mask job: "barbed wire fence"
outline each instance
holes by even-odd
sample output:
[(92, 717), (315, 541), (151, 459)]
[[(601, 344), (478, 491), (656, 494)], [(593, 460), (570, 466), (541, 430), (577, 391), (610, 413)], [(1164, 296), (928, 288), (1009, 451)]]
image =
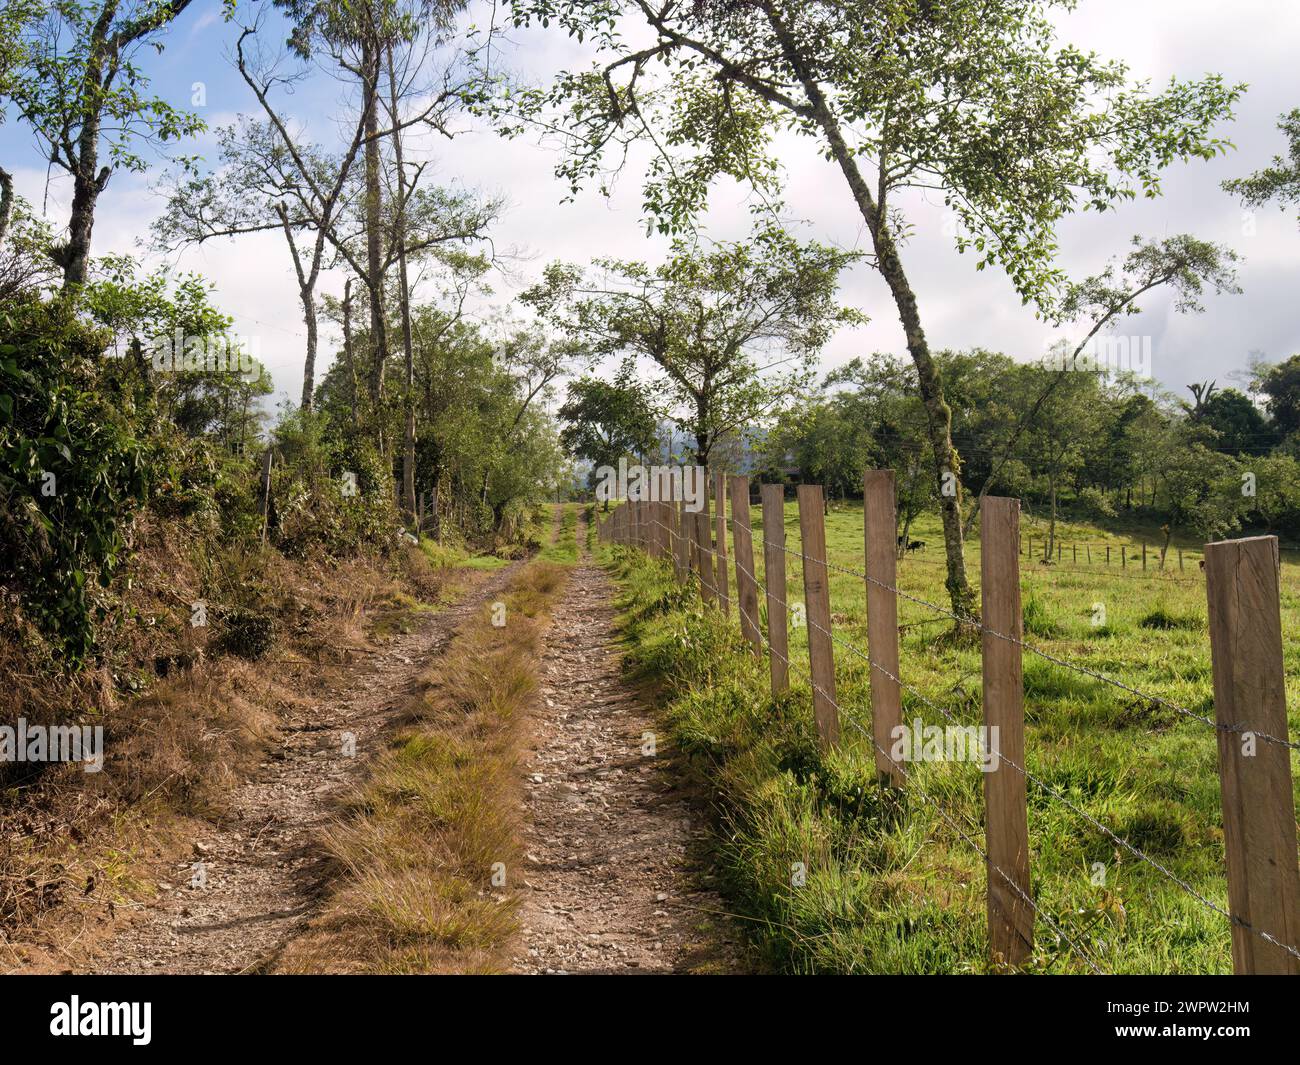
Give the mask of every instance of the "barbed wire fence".
[[(1018, 967), (1030, 958), (1039, 921), (1092, 973), (1104, 972), (1096, 956), (1084, 949), (1034, 897), (1030, 875), (1027, 784), (1231, 927), (1234, 972), (1300, 974), (1300, 883), (1290, 756), (1300, 745), (1288, 739), (1280, 617), (1280, 554), (1275, 537), (1257, 537), (1207, 544), (1204, 554), (1214, 691), (1214, 718), (1027, 642), (1022, 636), (1019, 501), (986, 496), (981, 538), (981, 615), (959, 612), (898, 587), (893, 472), (868, 470), (864, 484), (865, 566), (863, 572), (828, 561), (825, 541), (824, 503), (819, 486), (797, 487), (801, 549), (785, 544), (784, 491), (780, 485), (762, 485), (762, 536), (752, 533), (749, 478), (714, 476), (717, 542), (706, 504), (694, 514), (661, 481), (658, 499), (627, 502), (599, 523), (599, 539), (670, 562), (678, 582), (696, 584), (702, 600), (728, 615), (735, 604), (742, 635), (756, 656), (770, 663), (773, 696), (790, 686), (789, 627), (792, 618), (808, 628), (807, 680), (822, 749), (839, 746), (841, 723), (870, 745), (883, 787), (904, 789), (920, 798), (985, 864), (990, 953), (997, 962)], [(1026, 654), (1161, 707), (1215, 734), (1218, 747), (1228, 894), (1227, 908), (1029, 769), (1025, 753), (1022, 659)], [(931, 612), (936, 620), (981, 637), (983, 754), (993, 766), (985, 775), (984, 847), (976, 840), (982, 829), (923, 789), (888, 743), (902, 727), (902, 693), (958, 729), (975, 727), (903, 679), (899, 661), (898, 600)], [(867, 594), (867, 651), (834, 631), (829, 599), (829, 572), (861, 579)], [(840, 706), (835, 687), (836, 649), (866, 664), (873, 716), (870, 730)], [(803, 603), (787, 602), (785, 559), (799, 559), (804, 582)], [(755, 542), (763, 550), (765, 582), (759, 580), (752, 555)], [(725, 576), (728, 557), (737, 577), (733, 596)], [(766, 635), (758, 599), (766, 602)]]

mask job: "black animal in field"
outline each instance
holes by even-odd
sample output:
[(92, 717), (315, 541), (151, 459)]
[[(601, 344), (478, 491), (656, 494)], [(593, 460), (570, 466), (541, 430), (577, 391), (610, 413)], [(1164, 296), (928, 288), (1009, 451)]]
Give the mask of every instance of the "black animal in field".
[(897, 538), (897, 546), (900, 552), (904, 551), (908, 552), (925, 549), (925, 541), (921, 540), (914, 540), (906, 541), (902, 535)]

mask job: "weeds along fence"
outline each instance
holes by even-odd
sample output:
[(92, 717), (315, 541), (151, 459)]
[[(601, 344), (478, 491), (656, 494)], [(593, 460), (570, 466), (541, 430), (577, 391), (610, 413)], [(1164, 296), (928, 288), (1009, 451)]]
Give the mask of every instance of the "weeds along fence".
[[(808, 678), (817, 733), (823, 751), (841, 744), (841, 727), (852, 728), (871, 747), (880, 785), (913, 793), (979, 855), (985, 866), (989, 953), (996, 964), (1019, 967), (1031, 957), (1036, 926), (1040, 921), (1094, 973), (1104, 971), (1033, 898), (1026, 789), (1030, 783), (1137, 861), (1144, 862), (1184, 893), (1229, 923), (1235, 973), (1300, 975), (1300, 870), (1290, 756), (1300, 745), (1288, 739), (1280, 603), (1280, 554), (1276, 537), (1258, 537), (1210, 543), (1204, 553), (1214, 699), (1213, 718), (1024, 642), (1021, 600), (1020, 504), (1015, 498), (985, 498), (980, 544), (980, 616), (966, 616), (898, 588), (894, 471), (878, 470), (864, 474), (864, 572), (844, 568), (827, 561), (823, 489), (814, 485), (797, 486), (801, 550), (786, 546), (783, 486), (760, 485), (761, 536), (751, 526), (751, 488), (748, 478), (715, 472), (711, 479), (716, 516), (710, 520), (708, 492), (698, 513), (673, 498), (667, 472), (654, 501), (628, 501), (599, 521), (599, 539), (670, 562), (678, 583), (696, 582), (702, 599), (729, 617), (734, 607), (742, 636), (758, 660), (767, 659), (774, 696), (790, 685), (789, 633), (792, 615), (807, 626)], [(1026, 768), (1023, 661), (1029, 654), (1151, 702), (1216, 732), (1228, 895), (1227, 910)], [(980, 637), (984, 736), (1000, 737), (985, 753), (983, 830), (955, 816), (910, 777), (906, 761), (895, 756), (894, 738), (903, 726), (904, 691), (959, 729), (971, 727), (901, 678), (898, 599), (903, 598)], [(828, 576), (830, 569), (863, 580), (866, 594), (867, 648), (862, 649), (833, 632)], [(836, 652), (858, 657), (869, 667), (871, 730), (842, 712), (836, 696)], [(787, 556), (802, 561), (803, 601), (792, 605), (786, 580)], [(754, 545), (763, 550), (764, 583), (755, 576)], [(736, 589), (728, 588), (728, 558), (736, 571)], [(766, 633), (761, 623), (760, 594), (766, 603)]]

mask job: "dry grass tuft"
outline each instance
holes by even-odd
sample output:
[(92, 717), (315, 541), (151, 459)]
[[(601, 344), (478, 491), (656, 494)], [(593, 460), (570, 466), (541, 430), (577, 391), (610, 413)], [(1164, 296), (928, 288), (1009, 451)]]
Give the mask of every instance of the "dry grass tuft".
[[(526, 713), (534, 693), (545, 618), (568, 577), (563, 567), (536, 561), (517, 574), (506, 596), (507, 624), (494, 628), (486, 608), (461, 629), (447, 652), (424, 678), (426, 687), (410, 711), (410, 724), (376, 763), (369, 781), (351, 798), (345, 818), (328, 834), (327, 845), (342, 873), (321, 917), (284, 952), (274, 968), (281, 972), (454, 973), (500, 972), (507, 968), (517, 902), (509, 886), (520, 867), (520, 752), (526, 732)], [(507, 887), (492, 883), (494, 869), (505, 869)]]
[[(413, 613), (449, 596), (458, 578), (413, 547), (382, 558), (289, 560), (259, 544), (217, 545), (183, 521), (163, 522), (146, 513), (136, 522), (132, 565), (112, 591), (121, 606), (122, 623), (105, 631), (100, 663), (77, 674), (63, 673), (56, 656), (24, 616), (15, 596), (0, 588), (0, 722), (102, 724), (107, 758), (102, 773), (84, 773), (78, 765), (0, 765), (0, 969), (23, 964), (27, 946), (63, 939), (60, 925), (102, 919), (109, 899), (134, 895), (141, 861), (159, 851), (184, 819), (220, 817), (223, 797), (254, 767), (286, 718), (299, 715), (361, 649), (410, 623)], [(235, 610), (268, 618), (275, 637), (265, 655), (255, 662), (217, 652), (223, 622)], [(209, 626), (191, 626), (192, 604), (201, 599), (208, 605)]]

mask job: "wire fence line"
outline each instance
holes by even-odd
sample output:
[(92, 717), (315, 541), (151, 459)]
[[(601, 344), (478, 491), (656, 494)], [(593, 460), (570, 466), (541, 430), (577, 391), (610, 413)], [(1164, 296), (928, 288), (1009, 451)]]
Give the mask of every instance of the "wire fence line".
[[(815, 565), (858, 579), (934, 612), (937, 620), (951, 621), (1005, 642), (1063, 668), (1071, 670), (1177, 712), (1221, 732), (1249, 735), (1288, 750), (1300, 749), (1300, 745), (1260, 730), (1223, 724), (1169, 700), (1053, 654), (985, 624), (973, 616), (960, 614), (863, 573), (755, 535), (752, 528), (720, 513), (719, 535), (724, 527), (732, 528), (733, 537), (740, 528), (758, 544)], [(1005, 762), (1025, 779), (1146, 866), (1151, 867), (1204, 908), (1224, 918), (1233, 926), (1300, 960), (1300, 951), (1208, 898), (1162, 863), (1094, 817), (1008, 755), (998, 752), (999, 763)], [(711, 529), (707, 546), (702, 543), (698, 527), (690, 538), (657, 518), (641, 519), (636, 528), (637, 545), (663, 547), (673, 558), (680, 577), (699, 579), (702, 594), (706, 586), (698, 564), (708, 565), (711, 573), (715, 565), (725, 565), (726, 555), (713, 547)], [(1005, 882), (1029, 906), (1032, 913), (1041, 915), (1061, 941), (1067, 942), (1094, 972), (1100, 972), (1090, 956), (1081, 950), (1048, 915), (1037, 907), (1020, 886), (951, 818), (939, 802), (910, 780), (909, 785), (985, 860), (990, 872)], [(867, 664), (928, 708), (957, 725), (962, 724), (955, 715), (856, 646), (815, 621), (804, 612), (803, 619), (808, 626), (826, 636), (829, 641)], [(788, 615), (796, 609), (775, 594), (735, 557), (731, 559), (738, 572), (744, 575), (765, 600), (779, 605)], [(766, 652), (790, 667), (790, 659), (776, 650), (764, 635), (760, 618), (746, 612), (743, 597), (735, 595), (743, 619), (749, 622)], [(887, 762), (898, 763), (852, 715), (843, 715), (849, 726), (864, 737)], [(809, 682), (813, 691), (827, 701), (839, 716), (843, 711), (834, 696), (816, 683), (809, 668)], [(680, 549), (683, 541), (699, 550), (703, 557), (697, 558), (688, 550), (684, 558)], [(656, 528), (664, 535), (651, 540), (648, 534)], [(718, 594), (710, 580), (708, 592)], [(1238, 962), (1234, 937), (1234, 966)]]
[[(1053, 664), (1091, 678), (1163, 707), (1219, 731), (1241, 735), (1249, 734), (1262, 741), (1294, 750), (1300, 750), (1300, 743), (1266, 733), (1221, 723), (1155, 693), (1147, 692), (1118, 679), (1086, 666), (1063, 659), (1019, 638), (993, 630), (971, 615), (958, 614), (950, 609), (913, 595), (893, 585), (882, 582), (863, 573), (837, 565), (826, 560), (813, 560), (832, 570), (877, 586), (917, 605), (924, 607), (946, 619), (1013, 644), (1034, 655)], [(808, 556), (785, 545), (771, 545), (803, 560), (808, 560)], [(766, 540), (755, 538), (766, 546)]]
[[(1120, 567), (1108, 567), (1104, 565), (1070, 564), (1060, 563), (1031, 556), (1028, 561), (1036, 563), (1032, 568), (1024, 571), (1024, 575), (1047, 576), (1066, 574), (1077, 574), (1091, 576), (1105, 575), (1107, 579), (1116, 579), (1202, 586), (1204, 582), (1196, 577), (1179, 577), (1173, 568), (1157, 568), (1131, 573)], [(912, 551), (898, 560), (909, 566), (915, 565), (945, 571), (947, 562), (920, 558)], [(966, 557), (965, 562), (968, 567), (972, 567), (979, 562), (977, 558)]]
[[(947, 813), (940, 802), (913, 781), (910, 789), (922, 797), (962, 840), (969, 844), (986, 864), (1030, 909), (1037, 916), (1041, 917), (1058, 938), (1069, 946), (1096, 975), (1105, 975), (1090, 954), (1078, 945), (1049, 913), (1039, 908), (1036, 902), (999, 866), (991, 861), (985, 849)], [(891, 757), (852, 715), (848, 714), (832, 695), (816, 684), (809, 671), (807, 678), (810, 689), (829, 701), (847, 724), (861, 735), (885, 758)], [(768, 653), (776, 655), (788, 668), (793, 665), (789, 658), (775, 649), (763, 632), (759, 619), (750, 614), (749, 619), (754, 624), (760, 640)], [(761, 582), (738, 562), (733, 563), (753, 580), (757, 589), (781, 604), (786, 610), (790, 609), (789, 605), (768, 591)], [(651, 523), (667, 530), (671, 538), (681, 538), (678, 532), (653, 519)], [(715, 565), (719, 557), (715, 549), (709, 548), (708, 552)], [(703, 576), (692, 569), (691, 576), (703, 585)], [(738, 598), (738, 610), (745, 611)]]
[[(1250, 931), (1300, 960), (1300, 952), (1264, 931), (1255, 929), (1248, 923), (1219, 906), (1157, 860), (1076, 805), (1046, 782), (1005, 754), (997, 752), (998, 762), (1005, 762), (1024, 777), (1138, 859), (1156, 870), (1203, 906), (1235, 924)], [(904, 681), (855, 645), (808, 619), (809, 626), (820, 630), (837, 645), (878, 671), (911, 695), (955, 725), (966, 727), (949, 709), (938, 704), (914, 686)], [(754, 575), (746, 571), (758, 588), (788, 611), (791, 606), (764, 588)], [(873, 737), (869, 737), (878, 751), (887, 758), (894, 759), (877, 745)], [(849, 723), (867, 735), (854, 718), (848, 718)]]

